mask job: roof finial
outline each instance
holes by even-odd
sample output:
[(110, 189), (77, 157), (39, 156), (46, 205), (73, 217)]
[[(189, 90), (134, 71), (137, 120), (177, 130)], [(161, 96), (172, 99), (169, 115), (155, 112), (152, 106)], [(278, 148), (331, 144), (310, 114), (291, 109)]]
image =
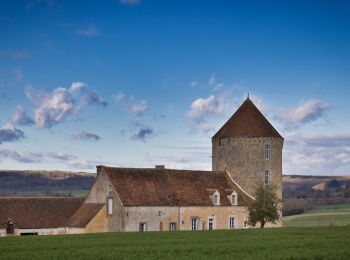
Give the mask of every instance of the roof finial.
[(249, 99), (249, 92), (247, 92), (247, 99)]

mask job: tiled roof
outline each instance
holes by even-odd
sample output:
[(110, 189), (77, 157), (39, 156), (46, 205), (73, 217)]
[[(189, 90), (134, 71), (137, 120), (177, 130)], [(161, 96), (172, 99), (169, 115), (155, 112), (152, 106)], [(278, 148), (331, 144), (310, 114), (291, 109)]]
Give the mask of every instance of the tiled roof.
[(68, 227), (85, 227), (93, 218), (102, 208), (105, 204), (103, 203), (90, 203), (86, 202), (81, 205), (81, 206), (74, 214), (70, 219), (67, 224)]
[(214, 189), (219, 191), (220, 195), (220, 204), (224, 206), (232, 205), (226, 195), (225, 189), (231, 189), (236, 190), (238, 196), (238, 205), (247, 205), (251, 200), (243, 191), (231, 181), (226, 172), (201, 171), (185, 170), (164, 169), (126, 168), (115, 168), (102, 166), (98, 166), (98, 173), (105, 172), (116, 190), (124, 206), (214, 206), (209, 196), (208, 190)]
[(66, 223), (70, 218), (78, 209), (84, 201), (84, 198), (73, 198), (51, 197), (0, 197), (0, 223), (1, 225), (6, 222), (9, 218), (13, 219), (16, 224), (16, 228), (49, 228), (64, 227)]
[(283, 138), (264, 116), (251, 100), (248, 97), (232, 116), (221, 128), (213, 137), (213, 139), (220, 139), (230, 137), (274, 137)]

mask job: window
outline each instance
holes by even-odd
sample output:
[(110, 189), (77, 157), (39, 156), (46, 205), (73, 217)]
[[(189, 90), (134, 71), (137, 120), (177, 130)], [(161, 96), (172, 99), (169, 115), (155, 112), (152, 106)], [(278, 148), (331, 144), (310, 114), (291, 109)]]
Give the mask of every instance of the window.
[(244, 229), (245, 228), (249, 228), (250, 226), (249, 227), (249, 223), (246, 219), (243, 224)]
[(213, 230), (214, 228), (214, 222), (215, 222), (214, 218), (209, 218), (208, 221), (208, 230)]
[(264, 157), (266, 160), (270, 159), (271, 156), (270, 145), (266, 144), (264, 147)]
[(230, 217), (229, 220), (229, 228), (231, 229), (235, 229), (235, 217)]
[(174, 222), (170, 223), (169, 224), (169, 231), (176, 231), (176, 223)]
[(191, 230), (198, 230), (198, 221), (199, 223), (198, 218), (194, 217), (192, 218), (191, 219)]
[(139, 226), (139, 231), (141, 232), (143, 232), (147, 231), (147, 223), (140, 223)]
[(214, 205), (217, 205), (218, 203), (218, 195), (214, 195), (213, 197), (213, 201)]
[(212, 200), (214, 205), (220, 205), (220, 193), (218, 191), (214, 191), (216, 192), (213, 194)]
[(237, 205), (238, 204), (238, 200), (237, 193), (234, 191), (231, 195), (231, 204), (233, 205)]
[(111, 215), (113, 214), (113, 199), (112, 198), (108, 198), (108, 206), (107, 204), (108, 210), (108, 214)]
[(264, 183), (265, 185), (269, 183), (269, 178), (270, 178), (269, 174), (269, 170), (265, 170), (264, 173)]

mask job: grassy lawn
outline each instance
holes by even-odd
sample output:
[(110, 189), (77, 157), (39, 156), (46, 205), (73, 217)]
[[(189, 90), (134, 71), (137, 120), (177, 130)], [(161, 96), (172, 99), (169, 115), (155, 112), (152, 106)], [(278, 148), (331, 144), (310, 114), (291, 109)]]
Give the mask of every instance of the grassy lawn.
[(339, 226), (350, 225), (350, 204), (343, 204), (339, 205), (330, 205), (320, 206), (312, 210), (307, 211), (303, 214), (292, 216), (288, 216), (283, 219), (283, 225), (286, 227), (300, 227), (323, 226)]
[(292, 228), (258, 229), (227, 231), (165, 232), (133, 233), (116, 233), (58, 236), (13, 237), (0, 239), (0, 259), (350, 259), (350, 226), (345, 227), (307, 228)]

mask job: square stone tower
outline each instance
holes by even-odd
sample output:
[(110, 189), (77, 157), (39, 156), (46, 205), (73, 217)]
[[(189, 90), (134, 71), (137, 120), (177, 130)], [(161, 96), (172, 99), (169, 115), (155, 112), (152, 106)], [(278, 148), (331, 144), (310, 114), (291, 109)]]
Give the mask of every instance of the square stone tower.
[(248, 97), (233, 115), (212, 138), (212, 170), (226, 170), (239, 185), (247, 192), (253, 196), (256, 188), (261, 183), (272, 184), (276, 187), (277, 196), (282, 200), (282, 152), (284, 139), (270, 123)]

